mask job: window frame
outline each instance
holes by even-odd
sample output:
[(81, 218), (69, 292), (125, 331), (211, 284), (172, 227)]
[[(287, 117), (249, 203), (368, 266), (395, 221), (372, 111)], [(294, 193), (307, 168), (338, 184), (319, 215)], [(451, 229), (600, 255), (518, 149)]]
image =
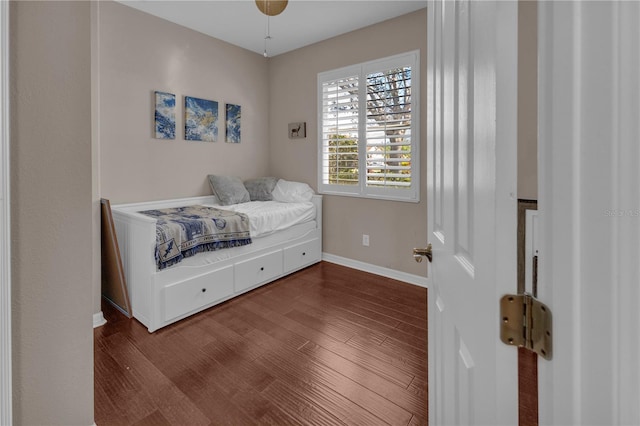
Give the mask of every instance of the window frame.
[[(317, 167), (317, 184), (318, 192), (323, 194), (418, 203), (420, 199), (420, 63), (419, 50), (412, 51), (319, 73), (317, 77), (317, 116), (318, 120), (317, 133), (317, 148), (318, 152)], [(368, 74), (382, 72), (401, 67), (411, 67), (411, 131), (410, 135), (411, 145), (411, 184), (405, 188), (390, 188), (367, 186), (366, 171), (367, 123), (366, 119), (367, 109), (366, 87)], [(357, 75), (359, 88), (366, 88), (358, 91), (358, 185), (343, 185), (324, 182), (324, 165), (326, 160), (325, 143), (323, 137), (323, 84), (329, 82)]]

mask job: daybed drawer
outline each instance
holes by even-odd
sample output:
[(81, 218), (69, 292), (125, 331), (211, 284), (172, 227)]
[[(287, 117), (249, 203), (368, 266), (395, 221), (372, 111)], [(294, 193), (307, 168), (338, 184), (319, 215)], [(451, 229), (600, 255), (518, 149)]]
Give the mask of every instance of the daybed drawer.
[(313, 263), (319, 261), (321, 256), (320, 239), (314, 239), (309, 241), (292, 246), (284, 249), (284, 271), (287, 272), (294, 270)]
[(164, 291), (164, 320), (167, 321), (229, 296), (233, 294), (234, 269), (232, 265), (192, 279), (167, 286)]
[(282, 251), (278, 250), (258, 257), (247, 260), (235, 264), (235, 290), (238, 292), (270, 280), (282, 274), (283, 270)]

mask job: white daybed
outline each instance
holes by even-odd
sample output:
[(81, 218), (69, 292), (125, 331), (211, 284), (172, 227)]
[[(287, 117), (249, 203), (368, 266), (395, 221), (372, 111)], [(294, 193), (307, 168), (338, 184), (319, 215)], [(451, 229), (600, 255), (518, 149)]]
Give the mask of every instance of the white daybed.
[(128, 289), (133, 316), (148, 328), (151, 332), (281, 277), (320, 261), (322, 249), (322, 196), (314, 195), (311, 201), (315, 207), (315, 217), (311, 220), (268, 235), (253, 239), (253, 244), (198, 254), (166, 269), (158, 270), (154, 254), (156, 242), (156, 219), (136, 212), (192, 205), (213, 205), (217, 203), (214, 196), (118, 205), (112, 206), (112, 213)]

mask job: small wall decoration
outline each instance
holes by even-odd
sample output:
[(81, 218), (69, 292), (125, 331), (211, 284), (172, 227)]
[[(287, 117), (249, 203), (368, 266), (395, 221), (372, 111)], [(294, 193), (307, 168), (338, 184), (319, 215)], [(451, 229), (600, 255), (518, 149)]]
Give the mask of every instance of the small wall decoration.
[(218, 102), (214, 101), (185, 96), (185, 140), (199, 141), (216, 142), (218, 135)]
[(296, 123), (289, 123), (288, 128), (288, 134), (290, 139), (306, 138), (306, 122), (298, 122)]
[(241, 106), (232, 104), (226, 104), (226, 143), (241, 143)]
[(175, 129), (176, 125), (175, 116), (175, 95), (170, 93), (155, 91), (155, 138), (160, 139), (175, 139)]

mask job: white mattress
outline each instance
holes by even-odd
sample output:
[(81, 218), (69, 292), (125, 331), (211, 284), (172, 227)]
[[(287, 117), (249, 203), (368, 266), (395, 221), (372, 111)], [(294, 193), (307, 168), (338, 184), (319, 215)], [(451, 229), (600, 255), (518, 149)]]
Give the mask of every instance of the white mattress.
[(247, 214), (250, 220), (250, 233), (252, 238), (256, 238), (272, 234), (275, 232), (289, 228), (293, 226), (314, 220), (316, 216), (315, 206), (312, 202), (292, 203), (285, 203), (273, 201), (255, 201), (244, 203), (225, 206), (217, 204), (204, 204), (205, 206), (234, 211)]

